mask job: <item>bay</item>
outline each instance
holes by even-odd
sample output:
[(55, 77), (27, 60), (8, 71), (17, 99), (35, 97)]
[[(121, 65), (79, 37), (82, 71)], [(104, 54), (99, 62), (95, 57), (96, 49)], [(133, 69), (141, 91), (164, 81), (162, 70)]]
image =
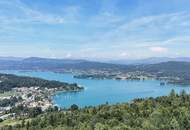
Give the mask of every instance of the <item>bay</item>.
[(0, 73), (16, 74), (17, 75), (24, 76), (37, 77), (49, 80), (54, 80), (71, 83), (76, 83), (80, 85), (84, 86), (84, 90), (80, 92), (57, 92), (52, 98), (53, 103), (58, 106), (64, 108), (69, 108), (72, 104), (76, 104), (81, 107), (90, 106), (96, 106), (101, 104), (105, 104), (107, 101), (109, 104), (113, 104), (127, 102), (131, 101), (134, 99), (139, 98), (154, 97), (168, 95), (171, 91), (173, 89), (178, 93), (183, 90), (184, 90), (189, 93), (190, 91), (190, 86), (180, 86), (169, 84), (164, 85), (166, 86), (160, 86), (160, 81), (156, 80), (135, 81), (119, 80), (121, 81), (115, 80), (111, 80), (104, 79), (106, 80), (84, 79), (79, 79), (73, 78), (72, 74), (65, 73), (63, 74), (51, 72), (47, 72), (19, 71), (6, 71), (2, 70), (4, 71), (0, 71)]

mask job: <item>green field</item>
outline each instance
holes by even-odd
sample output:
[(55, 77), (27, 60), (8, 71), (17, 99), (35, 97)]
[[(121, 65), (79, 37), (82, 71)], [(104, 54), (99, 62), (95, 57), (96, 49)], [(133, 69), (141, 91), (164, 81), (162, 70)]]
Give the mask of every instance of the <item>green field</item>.
[(18, 96), (18, 93), (17, 92), (9, 91), (8, 92), (0, 93), (0, 98), (5, 97), (14, 96)]
[(10, 119), (6, 120), (0, 123), (0, 128), (1, 128), (8, 125), (12, 125), (13, 126), (17, 124), (21, 124), (21, 120), (15, 120)]

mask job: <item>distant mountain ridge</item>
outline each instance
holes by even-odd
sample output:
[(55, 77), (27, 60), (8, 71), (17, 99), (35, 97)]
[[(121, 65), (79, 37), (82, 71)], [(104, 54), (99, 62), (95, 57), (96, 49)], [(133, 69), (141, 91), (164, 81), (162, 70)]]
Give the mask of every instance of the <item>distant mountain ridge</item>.
[(114, 66), (118, 66), (116, 65), (109, 64), (107, 63), (103, 63), (91, 61), (76, 59), (52, 59), (46, 58), (30, 57), (32, 58), (27, 58), (20, 60), (1, 60), (0, 58), (0, 69), (3, 70), (7, 69), (26, 70), (44, 70), (55, 71), (59, 71), (71, 69), (81, 69), (85, 70), (89, 69), (94, 68), (94, 69), (107, 67), (108, 69), (111, 65), (111, 69)]
[(111, 72), (111, 69), (116, 70), (134, 70), (134, 68), (143, 68), (143, 66), (148, 66), (150, 67), (157, 66), (153, 64), (158, 64), (159, 66), (166, 63), (170, 63), (174, 64), (178, 62), (184, 64), (182, 63), (186, 62), (190, 63), (190, 58), (186, 57), (182, 58), (169, 58), (165, 57), (159, 58), (150, 58), (142, 60), (135, 60), (127, 61), (127, 63), (115, 62), (105, 62), (91, 61), (79, 59), (58, 59), (44, 58), (36, 57), (24, 58), (8, 57), (4, 57), (6, 58), (1, 57), (0, 60), (0, 69), (10, 69), (29, 70), (46, 70), (59, 71), (71, 69), (84, 70), (95, 69), (106, 70), (110, 70)]
[(9, 60), (13, 61), (19, 61), (24, 59), (25, 58), (17, 57), (0, 57), (0, 61), (1, 60), (11, 61)]
[(190, 57), (180, 57), (176, 58), (162, 57), (152, 57), (150, 58), (142, 59), (126, 60), (127, 59), (119, 60), (115, 60), (107, 61), (107, 63), (122, 64), (126, 65), (137, 64), (135, 65), (140, 64), (155, 64), (164, 62), (175, 61), (190, 62)]
[(165, 66), (169, 66), (168, 70), (172, 66), (176, 66), (175, 69), (183, 69), (183, 68), (185, 64), (185, 68), (187, 68), (186, 65), (189, 65), (188, 67), (190, 68), (190, 58), (174, 58), (176, 59), (170, 58), (156, 58), (158, 59), (151, 58), (144, 60), (137, 60), (137, 61), (130, 64), (123, 64), (107, 63), (91, 61), (86, 60), (70, 59), (55, 59), (45, 58), (31, 57), (29, 58), (22, 59), (16, 58), (17, 59), (7, 58), (0, 58), (0, 68), (1, 70), (5, 69), (9, 69), (28, 70), (41, 70), (58, 71), (75, 69), (80, 70), (89, 70), (91, 69), (98, 70), (121, 71), (125, 70), (129, 71), (144, 70), (149, 70), (154, 68), (158, 68), (157, 72), (158, 70), (159, 72), (159, 67), (164, 68)]
[(153, 57), (142, 59), (127, 59), (113, 60), (105, 61), (107, 60), (95, 61), (80, 59), (63, 59), (49, 58), (33, 57), (26, 58), (18, 57), (0, 57), (0, 62), (3, 61), (21, 61), (26, 63), (39, 62), (52, 62), (56, 63), (73, 64), (85, 62), (92, 62), (101, 63), (116, 64), (127, 65), (131, 65), (148, 64), (155, 64), (165, 62), (173, 61), (186, 62), (190, 62), (190, 57), (179, 57), (175, 58), (163, 57)]
[(33, 57), (29, 57), (31, 58), (26, 58), (21, 61), (26, 62), (54, 62), (65, 63), (72, 64), (77, 63), (86, 62), (86, 60), (76, 59), (55, 59), (47, 58)]

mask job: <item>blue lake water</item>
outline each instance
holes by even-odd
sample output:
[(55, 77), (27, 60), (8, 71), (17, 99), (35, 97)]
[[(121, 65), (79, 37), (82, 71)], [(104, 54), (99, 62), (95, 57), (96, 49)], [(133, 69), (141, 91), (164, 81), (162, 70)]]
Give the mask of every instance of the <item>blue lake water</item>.
[(37, 77), (46, 79), (51, 80), (56, 80), (71, 83), (76, 83), (85, 87), (85, 88), (86, 89), (81, 92), (59, 92), (55, 94), (56, 95), (52, 97), (53, 102), (57, 105), (61, 107), (69, 107), (73, 104), (76, 104), (81, 107), (88, 106), (94, 106), (106, 103), (107, 102), (111, 104), (126, 102), (130, 101), (136, 98), (156, 97), (159, 96), (168, 95), (173, 88), (176, 92), (181, 92), (184, 88), (189, 94), (190, 90), (190, 87), (185, 87), (181, 86), (171, 85), (160, 86), (160, 81), (156, 80), (136, 81), (127, 81), (121, 80), (123, 81), (111, 80), (102, 80), (80, 79), (75, 79), (72, 74), (62, 74), (50, 72), (33, 72), (11, 71), (0, 71), (2, 73), (8, 73), (25, 76)]

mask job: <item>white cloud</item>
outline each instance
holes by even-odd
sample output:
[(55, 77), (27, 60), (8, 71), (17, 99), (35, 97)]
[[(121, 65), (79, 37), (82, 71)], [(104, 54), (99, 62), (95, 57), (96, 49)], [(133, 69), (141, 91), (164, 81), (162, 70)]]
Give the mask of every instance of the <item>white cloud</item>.
[[(79, 11), (79, 7), (77, 6), (69, 6), (65, 7), (61, 10), (59, 10), (63, 12), (59, 14), (54, 14), (49, 12), (45, 12), (38, 9), (39, 10), (30, 7), (19, 0), (3, 1), (5, 0), (1, 1), (0, 2), (0, 7), (6, 7), (0, 9), (0, 23), (12, 24), (21, 23), (40, 23), (55, 24), (74, 23), (76, 23), (78, 17), (79, 17), (78, 13)], [(10, 7), (10, 10), (7, 10), (7, 8), (9, 9)]]
[[(125, 21), (127, 20), (122, 21), (123, 23), (117, 25), (117, 27), (112, 28), (111, 32), (109, 29), (106, 33), (105, 33), (101, 35), (97, 36), (97, 39), (90, 42), (93, 45), (95, 45), (99, 47), (103, 46), (107, 46), (106, 50), (114, 50), (119, 52), (123, 51), (127, 51), (128, 55), (137, 57), (142, 55), (148, 57), (154, 56), (154, 54), (158, 54), (158, 56), (176, 55), (172, 51), (168, 52), (168, 50), (174, 50), (182, 48), (181, 44), (182, 45), (186, 45), (184, 46), (190, 45), (190, 36), (189, 38), (190, 32), (189, 30), (190, 26), (190, 13), (188, 12), (179, 12), (177, 13), (162, 14), (158, 15), (146, 16), (140, 17), (130, 21)], [(151, 51), (142, 51), (147, 49)], [(135, 53), (137, 55), (131, 55)], [(155, 53), (150, 53), (152, 52), (157, 52)], [(121, 52), (120, 54), (122, 57)], [(175, 48), (178, 47), (180, 48)]]
[(72, 54), (71, 53), (67, 53), (65, 56), (65, 58), (71, 58), (72, 56)]
[(134, 19), (134, 20), (129, 21), (125, 21), (121, 24), (118, 25), (117, 28), (115, 28), (103, 36), (105, 39), (105, 36), (109, 38), (110, 37), (116, 37), (119, 39), (125, 37), (125, 39), (130, 39), (128, 38), (135, 39), (139, 38), (144, 39), (154, 39), (155, 37), (158, 38), (156, 39), (164, 37), (161, 35), (165, 34), (167, 37), (167, 33), (175, 33), (177, 34), (186, 33), (185, 31), (189, 32), (188, 27), (190, 27), (190, 13), (186, 12), (182, 12), (178, 13), (162, 14), (158, 15), (146, 16)]
[(127, 52), (123, 52), (119, 55), (122, 57), (128, 58), (126, 57), (130, 56)]
[(162, 47), (157, 46), (153, 47), (150, 47), (149, 50), (151, 50), (152, 52), (161, 53), (169, 51), (167, 50), (169, 49)]

